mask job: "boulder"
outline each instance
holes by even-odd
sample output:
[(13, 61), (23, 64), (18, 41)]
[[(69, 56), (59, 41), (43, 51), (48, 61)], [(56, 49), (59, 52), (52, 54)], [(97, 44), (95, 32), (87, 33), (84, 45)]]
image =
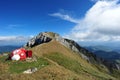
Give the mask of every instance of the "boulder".
[(23, 72), (23, 73), (30, 74), (31, 74), (37, 71), (38, 70), (35, 66), (35, 68), (31, 68)]

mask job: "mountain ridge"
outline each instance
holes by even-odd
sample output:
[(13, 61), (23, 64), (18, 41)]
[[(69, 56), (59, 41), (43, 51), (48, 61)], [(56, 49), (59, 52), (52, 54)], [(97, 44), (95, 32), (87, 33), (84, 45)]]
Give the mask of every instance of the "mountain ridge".
[[(51, 32), (43, 32), (39, 34), (35, 37), (30, 40), (24, 47), (31, 47), (42, 44), (42, 43), (46, 43), (54, 40), (59, 42), (60, 43), (74, 52), (78, 53), (78, 55), (79, 53), (81, 57), (91, 63), (96, 64), (103, 64), (109, 68), (112, 69), (112, 68), (119, 69), (120, 69), (120, 66), (117, 65), (116, 67), (116, 64), (111, 63), (111, 64), (106, 62), (106, 60), (100, 58), (91, 52), (84, 48), (79, 45), (79, 44), (72, 40), (64, 38), (62, 38), (59, 34)], [(113, 66), (108, 66), (111, 65)]]
[[(4, 62), (3, 60), (5, 57), (0, 56), (0, 65), (5, 67), (4, 68), (2, 68), (0, 67), (1, 72), (2, 71), (0, 78), (2, 80), (7, 80), (8, 76), (10, 80), (23, 80), (23, 76), (24, 78), (24, 80), (118, 80), (120, 79), (119, 76), (120, 73), (115, 73), (114, 76), (107, 67), (107, 66), (103, 64), (103, 60), (98, 57), (95, 56), (95, 55), (84, 48), (78, 45), (75, 41), (64, 38), (63, 38), (58, 34), (51, 32), (43, 32), (34, 37), (24, 45), (24, 49), (25, 48), (29, 50), (32, 50), (33, 54), (33, 58), (35, 58), (35, 61), (30, 62), (24, 61), (15, 61), (17, 62), (12, 61)], [(34, 67), (38, 69), (39, 70), (31, 74), (25, 74), (21, 73), (23, 72), (27, 69), (32, 68), (30, 67), (34, 68)], [(4, 66), (8, 66), (9, 67), (6, 67)]]
[[(70, 49), (74, 52), (79, 53), (82, 57), (83, 58), (89, 61), (89, 62), (93, 62), (95, 58), (97, 60), (96, 56), (95, 55), (84, 48), (83, 49), (80, 45), (79, 47), (79, 43), (78, 45), (75, 41), (64, 38), (62, 38), (59, 34), (51, 32), (46, 32), (44, 33), (45, 32), (38, 34), (38, 35), (30, 40), (24, 47), (31, 47), (42, 44), (42, 43), (46, 43), (51, 41), (52, 40), (58, 41), (60, 43), (66, 47)], [(89, 58), (90, 56), (91, 58), (92, 59)]]

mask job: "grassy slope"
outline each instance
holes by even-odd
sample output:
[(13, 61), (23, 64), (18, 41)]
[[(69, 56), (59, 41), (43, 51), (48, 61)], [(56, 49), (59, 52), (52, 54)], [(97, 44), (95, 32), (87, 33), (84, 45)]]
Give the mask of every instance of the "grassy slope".
[[(82, 59), (78, 54), (74, 53), (70, 50), (63, 46), (57, 42), (55, 41), (51, 41), (50, 43), (46, 43), (32, 48), (33, 54), (36, 56), (38, 56), (38, 60), (37, 63), (35, 62), (30, 63), (26, 62), (8, 62), (2, 63), (4, 62), (2, 58), (0, 58), (0, 70), (4, 70), (0, 73), (0, 80), (8, 80), (6, 79), (12, 80), (16, 80), (14, 79), (21, 80), (107, 80), (112, 79), (114, 80), (114, 78), (107, 74), (106, 75), (107, 69), (105, 68), (100, 68), (98, 66), (96, 67), (93, 65)], [(32, 74), (22, 74), (21, 72), (30, 67), (38, 67), (39, 69), (38, 71)], [(41, 66), (42, 64), (46, 64), (46, 66), (39, 68), (40, 64)], [(14, 68), (18, 68), (18, 70), (16, 69)], [(100, 72), (99, 70), (100, 70), (102, 71)], [(21, 68), (22, 66), (22, 70)], [(98, 71), (98, 67), (99, 69)], [(10, 74), (11, 73), (13, 74)]]
[[(98, 68), (91, 64), (90, 64), (86, 61), (82, 59), (79, 55), (75, 53), (63, 46), (59, 43), (55, 41), (52, 41), (52, 42), (45, 44), (47, 43), (40, 45), (39, 45), (35, 47), (32, 49), (34, 53), (38, 56), (41, 56), (46, 57), (54, 61), (55, 62), (56, 62), (60, 65), (58, 66), (63, 66), (64, 68), (69, 70), (73, 72), (75, 73), (73, 74), (77, 74), (79, 77), (83, 77), (82, 73), (83, 75), (84, 73), (84, 78), (85, 76), (88, 80), (94, 80), (93, 78), (95, 78), (104, 80), (102, 79), (108, 79), (113, 78), (109, 75), (105, 73), (107, 73), (107, 69), (102, 67), (101, 69), (100, 66), (98, 71), (98, 69)], [(99, 71), (100, 69), (102, 72)], [(92, 77), (92, 78), (92, 79), (89, 78)]]

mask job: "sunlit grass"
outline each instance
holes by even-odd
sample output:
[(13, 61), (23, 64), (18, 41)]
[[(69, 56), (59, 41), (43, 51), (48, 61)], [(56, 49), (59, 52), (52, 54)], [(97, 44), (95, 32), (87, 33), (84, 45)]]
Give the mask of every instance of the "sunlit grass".
[(95, 70), (89, 68), (89, 66), (83, 67), (79, 61), (72, 59), (60, 53), (51, 53), (53, 54), (48, 55), (50, 54), (44, 56), (46, 56), (46, 57), (56, 62), (60, 65), (65, 67), (65, 68), (70, 70), (78, 74), (79, 75), (85, 74), (83, 75), (89, 74), (87, 75), (92, 76), (98, 78), (99, 80), (103, 80), (112, 79), (112, 77), (110, 77), (110, 76)]
[(1, 64), (8, 65), (9, 66), (8, 71), (8, 72), (13, 73), (21, 73), (26, 70), (32, 68), (37, 67), (35, 68), (41, 69), (41, 68), (46, 66), (49, 65), (48, 61), (43, 58), (38, 58), (37, 61), (30, 62), (24, 61), (14, 61), (10, 60), (6, 61), (5, 62), (6, 56), (4, 56), (0, 58), (0, 60)]

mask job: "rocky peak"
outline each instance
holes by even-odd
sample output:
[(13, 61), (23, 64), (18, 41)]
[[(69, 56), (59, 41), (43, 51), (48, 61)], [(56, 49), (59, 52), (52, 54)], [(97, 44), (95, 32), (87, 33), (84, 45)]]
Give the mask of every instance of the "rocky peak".
[(90, 63), (95, 64), (103, 64), (107, 66), (108, 67), (110, 67), (111, 64), (113, 68), (118, 69), (120, 69), (119, 66), (120, 68), (120, 65), (118, 65), (106, 62), (104, 59), (99, 58), (95, 55), (84, 48), (82, 47), (74, 41), (69, 39), (66, 39), (60, 36), (59, 34), (51, 32), (43, 32), (41, 33), (40, 33), (36, 36), (32, 38), (29, 42), (26, 43), (24, 47), (32, 47), (43, 44), (44, 43), (45, 43), (49, 42), (53, 40), (57, 41), (61, 44), (68, 48), (74, 52), (80, 54), (81, 57), (86, 60)]
[(82, 56), (81, 57), (92, 63), (95, 62), (94, 57), (92, 53), (86, 54), (89, 52), (87, 50), (78, 45), (75, 41), (68, 39), (62, 38), (59, 34), (51, 32), (44, 32), (40, 33), (36, 36), (33, 38), (28, 42), (27, 43), (25, 46), (26, 47), (33, 47), (39, 45), (43, 43), (45, 43), (49, 42), (53, 40), (57, 41), (61, 44), (68, 48), (74, 52), (78, 53)]
[(24, 47), (33, 47), (37, 45), (51, 41), (53, 39), (49, 36), (51, 35), (49, 35), (45, 32), (41, 33), (34, 37), (29, 41), (26, 43)]

